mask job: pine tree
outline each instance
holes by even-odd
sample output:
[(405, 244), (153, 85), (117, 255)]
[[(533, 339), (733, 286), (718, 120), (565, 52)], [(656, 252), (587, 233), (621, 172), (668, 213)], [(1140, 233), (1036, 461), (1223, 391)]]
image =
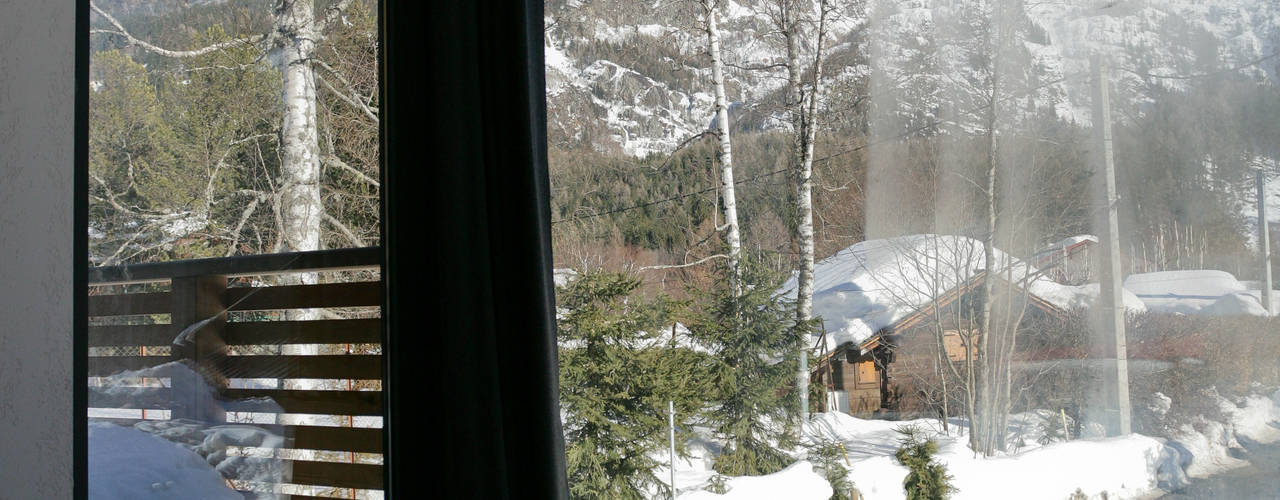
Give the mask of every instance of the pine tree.
[(899, 439), (900, 446), (895, 455), (898, 461), (910, 470), (903, 483), (908, 500), (946, 500), (956, 491), (951, 482), (952, 476), (947, 473), (945, 467), (935, 459), (938, 448), (936, 441), (925, 438), (917, 427), (907, 425), (894, 429), (903, 436)]
[(660, 484), (653, 470), (657, 464), (651, 455), (666, 445), (666, 402), (659, 393), (659, 370), (653, 361), (658, 343), (653, 339), (666, 323), (667, 306), (663, 300), (642, 301), (632, 295), (640, 283), (638, 279), (621, 274), (598, 272), (582, 273), (558, 292), (562, 317), (559, 321), (560, 361), (560, 397), (565, 416), (564, 426), (570, 493), (573, 498), (640, 499)]
[(713, 373), (718, 395), (708, 412), (707, 419), (720, 439), (725, 442), (724, 452), (716, 458), (714, 469), (725, 475), (758, 475), (776, 472), (793, 460), (776, 447), (792, 443), (791, 421), (798, 408), (792, 402), (795, 396), (788, 394), (796, 367), (796, 337), (791, 330), (794, 312), (792, 304), (782, 302), (774, 296), (778, 279), (754, 257), (745, 256), (740, 263), (738, 287), (734, 286), (732, 270), (726, 262), (717, 265), (713, 274), (715, 284), (711, 290), (693, 292), (701, 299), (691, 329), (694, 336), (712, 349)]
[(829, 500), (849, 500), (854, 486), (848, 477), (848, 459), (842, 444), (838, 440), (823, 439), (810, 448), (809, 457), (818, 473), (822, 474), (832, 487), (833, 493)]

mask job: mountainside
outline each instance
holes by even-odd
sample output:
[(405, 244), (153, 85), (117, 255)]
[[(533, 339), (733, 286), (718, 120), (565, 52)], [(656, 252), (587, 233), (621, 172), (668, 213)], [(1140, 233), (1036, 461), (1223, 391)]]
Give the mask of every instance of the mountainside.
[[(1152, 92), (1184, 90), (1187, 80), (1160, 76), (1196, 75), (1236, 68), (1260, 60), (1280, 47), (1280, 7), (1272, 2), (1240, 2), (1236, 0), (1085, 0), (1077, 2), (1032, 3), (1001, 21), (1013, 49), (1001, 54), (1002, 71), (1018, 71), (1019, 81), (1006, 87), (1006, 97), (1030, 100), (1019, 109), (1048, 111), (1069, 122), (1089, 124), (1089, 58), (1094, 53), (1110, 54), (1117, 104), (1140, 112)], [(639, 3), (616, 0), (551, 0), (546, 5), (546, 39), (549, 127), (553, 144), (617, 151), (634, 156), (670, 151), (686, 139), (707, 129), (714, 115), (705, 36), (699, 27), (699, 7), (660, 1)], [(976, 100), (973, 90), (985, 80), (981, 64), (974, 63), (981, 50), (989, 4), (979, 0), (875, 1), (865, 7), (841, 5), (831, 23), (833, 46), (824, 72), (829, 78), (828, 111), (871, 93), (873, 103), (901, 120), (931, 120), (953, 116)], [(772, 33), (768, 0), (728, 0), (721, 11), (728, 89), (737, 129), (763, 129), (787, 127), (777, 108), (777, 91), (785, 82), (785, 69), (775, 65), (784, 61), (782, 38)], [(1274, 82), (1280, 72), (1275, 58), (1238, 70), (1256, 80)]]

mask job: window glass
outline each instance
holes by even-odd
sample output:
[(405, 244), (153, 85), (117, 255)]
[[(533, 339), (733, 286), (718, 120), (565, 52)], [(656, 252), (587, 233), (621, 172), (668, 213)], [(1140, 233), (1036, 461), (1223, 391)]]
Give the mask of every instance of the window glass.
[(164, 0), (92, 0), (91, 5), (89, 129), (89, 464), (90, 498), (282, 498), (291, 497), (382, 498), (382, 428), (378, 53), (376, 0), (242, 0), (183, 2)]
[(575, 498), (712, 498), (717, 494), (788, 498), (1254, 498), (1280, 488), (1268, 475), (1280, 453), (1280, 300), (1276, 229), (1280, 224), (1280, 12), (1272, 1), (776, 0), (546, 0), (544, 45), (553, 250), (556, 269), (560, 396), (570, 486)]

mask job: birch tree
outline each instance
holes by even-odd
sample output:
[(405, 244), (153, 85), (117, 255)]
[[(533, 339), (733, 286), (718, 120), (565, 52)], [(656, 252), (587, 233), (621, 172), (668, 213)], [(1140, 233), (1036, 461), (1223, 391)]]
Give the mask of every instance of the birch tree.
[(813, 21), (804, 11), (811, 10), (812, 5), (798, 0), (776, 0), (770, 7), (770, 16), (775, 30), (783, 37), (786, 53), (787, 88), (783, 99), (785, 109), (792, 125), (793, 139), (792, 165), (793, 171), (793, 239), (798, 245), (799, 261), (796, 315), (796, 330), (799, 342), (799, 362), (796, 385), (801, 418), (807, 420), (809, 375), (808, 362), (808, 335), (812, 328), (812, 312), (814, 257), (812, 183), (813, 142), (816, 138), (816, 111), (821, 92), (822, 57), (828, 11), (826, 0), (820, 2), (814, 45), (812, 77), (807, 91), (802, 83), (804, 69), (801, 65), (801, 46), (805, 33), (805, 25)]
[[(364, 246), (358, 230), (354, 230), (326, 210), (323, 201), (324, 176), (322, 161), (377, 188), (377, 181), (336, 157), (336, 144), (347, 139), (327, 138), (329, 159), (322, 154), (320, 111), (322, 100), (316, 85), (323, 85), (336, 100), (359, 111), (358, 116), (372, 124), (376, 138), (377, 104), (360, 94), (352, 79), (333, 67), (348, 65), (353, 60), (367, 60), (367, 54), (339, 55), (336, 45), (327, 44), (329, 35), (355, 25), (343, 16), (352, 8), (353, 0), (339, 0), (322, 4), (317, 0), (278, 0), (270, 10), (269, 28), (260, 33), (212, 42), (194, 49), (168, 49), (134, 35), (123, 23), (92, 1), (89, 6), (105, 23), (104, 27), (90, 30), (92, 34), (119, 38), (124, 44), (161, 58), (180, 61), (184, 72), (220, 70), (233, 72), (235, 80), (266, 64), (279, 73), (278, 130), (274, 151), (279, 171), (254, 180), (264, 189), (242, 189), (247, 202), (231, 235), (226, 255), (234, 254), (245, 226), (261, 203), (268, 202), (273, 209), (274, 240), (267, 249), (260, 244), (258, 250), (299, 252), (323, 249), (322, 228), (327, 222), (348, 244)], [(331, 311), (309, 309), (288, 311), (284, 317), (291, 320), (310, 320), (337, 314)], [(282, 276), (279, 284), (314, 284), (320, 281), (317, 273), (299, 273)], [(319, 345), (286, 345), (279, 348), (282, 354), (319, 355)], [(209, 175), (209, 185), (213, 187), (220, 171), (233, 170), (225, 160), (233, 148), (228, 144), (227, 152)], [(341, 60), (326, 65), (317, 49), (323, 46)], [(222, 58), (210, 63), (209, 58), (230, 53), (253, 53), (252, 58)], [(211, 194), (205, 197), (204, 215), (206, 222), (213, 203)], [(332, 82), (317, 75), (317, 66), (324, 68)], [(264, 175), (267, 171), (260, 146), (257, 152)], [(327, 109), (330, 121), (335, 113)]]
[[(250, 46), (259, 50), (262, 57), (280, 71), (282, 79), (279, 148), (281, 167), (275, 190), (270, 196), (274, 204), (279, 232), (273, 251), (308, 251), (321, 249), (321, 223), (327, 219), (321, 201), (321, 161), (317, 115), (317, 97), (315, 68), (317, 43), (323, 40), (325, 30), (339, 19), (353, 0), (341, 0), (327, 7), (317, 16), (316, 0), (279, 0), (272, 9), (271, 31), (220, 42), (193, 49), (178, 50), (161, 47), (135, 36), (119, 21), (92, 1), (90, 8), (109, 24), (109, 28), (91, 29), (92, 34), (118, 36), (127, 44), (165, 58), (190, 59), (225, 50)], [(303, 282), (315, 283), (315, 275), (304, 275)]]
[(721, 53), (720, 34), (717, 21), (719, 4), (717, 0), (698, 0), (704, 16), (709, 52), (711, 60), (717, 124), (716, 130), (720, 152), (721, 174), (721, 188), (725, 218), (726, 242), (729, 248), (729, 265), (736, 277), (741, 257), (741, 242), (734, 185), (734, 178), (728, 107), (725, 89), (724, 74), (724, 66)]

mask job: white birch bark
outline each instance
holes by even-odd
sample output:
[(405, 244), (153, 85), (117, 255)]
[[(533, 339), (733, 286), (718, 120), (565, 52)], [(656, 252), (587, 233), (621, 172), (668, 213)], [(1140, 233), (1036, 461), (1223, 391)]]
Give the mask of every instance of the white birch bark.
[[(278, 35), (271, 59), (282, 74), (281, 169), (281, 184), (278, 210), (281, 214), (283, 251), (312, 251), (320, 249), (320, 230), (323, 213), (320, 191), (320, 156), (316, 109), (317, 103), (316, 80), (311, 61), (318, 35), (313, 0), (284, 0), (277, 6), (275, 23)], [(280, 353), (288, 355), (319, 355), (319, 345), (283, 345)], [(316, 272), (287, 275), (284, 284), (315, 284), (319, 281)], [(316, 309), (290, 310), (287, 315), (289, 320), (304, 321), (319, 319)], [(320, 389), (308, 383), (306, 389)]]
[(809, 383), (808, 352), (809, 331), (805, 326), (812, 316), (812, 271), (806, 279), (803, 262), (803, 238), (801, 226), (804, 218), (802, 197), (806, 196), (803, 186), (805, 177), (803, 170), (807, 133), (804, 106), (804, 93), (801, 83), (802, 70), (800, 65), (799, 40), (802, 35), (797, 4), (791, 0), (780, 0), (777, 5), (776, 27), (784, 37), (787, 57), (787, 89), (784, 99), (784, 104), (791, 120), (793, 131), (792, 165), (795, 182), (792, 195), (796, 206), (796, 212), (792, 223), (795, 231), (794, 237), (801, 249), (801, 267), (798, 278), (796, 320), (798, 339), (798, 364), (795, 384), (800, 422), (807, 422), (809, 415), (808, 387)]
[(985, 189), (983, 201), (986, 210), (985, 233), (982, 239), (984, 250), (983, 282), (980, 291), (981, 308), (980, 313), (979, 395), (980, 405), (976, 414), (980, 420), (973, 434), (978, 440), (979, 448), (974, 448), (989, 457), (994, 451), (994, 441), (996, 412), (994, 369), (991, 362), (993, 336), (992, 325), (992, 301), (994, 296), (995, 248), (997, 222), (996, 199), (996, 180), (999, 158), (999, 144), (997, 135), (1000, 74), (999, 60), (1001, 53), (1000, 49), (999, 14), (998, 7), (992, 6), (992, 26), (987, 34), (988, 39), (986, 47), (991, 56), (991, 68), (990, 105), (987, 118), (987, 167), (985, 175)]
[(289, 251), (308, 251), (320, 249), (320, 227), (323, 214), (320, 192), (320, 161), (316, 106), (316, 82), (311, 60), (318, 35), (313, 0), (284, 1), (276, 13), (279, 38), (274, 51), (273, 60), (282, 74), (282, 100), (283, 106), (281, 129), (282, 178), (281, 209), (283, 215), (285, 249)]
[[(822, 94), (822, 61), (823, 39), (825, 35), (826, 5), (825, 0), (820, 3), (820, 13), (815, 50), (812, 86), (803, 120), (803, 146), (799, 165), (798, 194), (796, 199), (799, 222), (797, 227), (800, 255), (800, 271), (798, 276), (797, 311), (797, 322), (807, 324), (812, 318), (814, 267), (814, 245), (812, 191), (812, 171), (816, 133), (817, 104)], [(807, 364), (808, 336), (802, 339), (800, 355), (800, 371), (797, 384), (801, 392), (802, 416), (807, 417), (807, 392), (809, 377)]]
[(724, 74), (720, 48), (720, 36), (717, 24), (716, 6), (712, 0), (704, 0), (703, 5), (707, 18), (706, 28), (712, 62), (712, 73), (717, 115), (717, 131), (721, 153), (722, 194), (727, 231), (726, 241), (729, 247), (729, 265), (735, 275), (739, 272), (739, 265), (741, 253), (741, 244), (735, 197), (731, 141), (729, 129), (729, 117), (724, 82)]

